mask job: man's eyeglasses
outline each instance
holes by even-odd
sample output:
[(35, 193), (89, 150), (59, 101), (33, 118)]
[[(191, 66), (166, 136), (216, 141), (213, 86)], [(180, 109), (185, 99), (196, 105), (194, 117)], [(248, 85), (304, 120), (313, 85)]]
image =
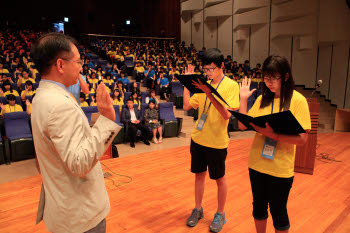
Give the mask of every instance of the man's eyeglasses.
[(275, 83), (280, 79), (282, 78), (280, 77), (264, 77), (263, 79), (266, 83), (266, 81), (269, 82)]
[(214, 72), (214, 70), (218, 67), (213, 67), (215, 68), (203, 68), (203, 71), (206, 73), (210, 72), (210, 73)]
[(81, 65), (82, 66), (84, 64), (82, 60), (81, 59), (75, 60), (60, 58), (63, 60), (77, 63)]

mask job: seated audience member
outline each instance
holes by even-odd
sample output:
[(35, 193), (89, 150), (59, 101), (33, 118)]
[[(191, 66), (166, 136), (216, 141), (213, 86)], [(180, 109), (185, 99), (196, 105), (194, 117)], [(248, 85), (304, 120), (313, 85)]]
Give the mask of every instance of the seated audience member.
[(137, 82), (133, 82), (131, 86), (131, 90), (129, 91), (134, 92), (136, 92), (140, 100), (141, 98), (141, 92), (139, 88), (138, 87)]
[(144, 74), (143, 76), (145, 70), (143, 66), (141, 66), (141, 62), (139, 61), (138, 61), (136, 63), (136, 67), (135, 65), (133, 75), (137, 82), (140, 82), (143, 78)]
[(22, 106), (15, 104), (16, 98), (13, 94), (8, 94), (7, 97), (8, 104), (5, 105), (1, 103), (0, 104), (1, 109), (2, 109), (0, 114), (2, 117), (4, 113), (19, 112), (23, 112)]
[(102, 79), (105, 74), (105, 73), (102, 69), (101, 65), (97, 65), (96, 74), (97, 74), (99, 78), (97, 79)]
[[(162, 142), (162, 127), (160, 123), (159, 122), (159, 117), (158, 110), (156, 110), (155, 103), (155, 102), (153, 99), (149, 101), (149, 106), (145, 111), (144, 115), (146, 126), (151, 126), (153, 135), (152, 142), (156, 144)], [(156, 133), (157, 135), (157, 130), (159, 133), (159, 140), (157, 140)]]
[(5, 80), (3, 83), (3, 85), (2, 89), (0, 89), (1, 96), (3, 97), (11, 94), (15, 96), (19, 96), (18, 92), (17, 91), (12, 89), (12, 86), (9, 80)]
[(199, 67), (195, 67), (194, 72), (194, 74), (201, 75), (203, 74), (201, 73)]
[(18, 88), (21, 88), (21, 84), (25, 84), (27, 80), (28, 81), (31, 81), (33, 85), (35, 83), (36, 83), (34, 79), (29, 77), (29, 73), (25, 70), (22, 71), (22, 75), (20, 74), (18, 74), (18, 78), (17, 85)]
[(85, 64), (81, 67), (83, 67), (82, 75), (86, 77), (84, 78), (88, 78), (91, 74), (91, 71), (87, 64)]
[(84, 64), (87, 64), (89, 68), (90, 69), (94, 69), (94, 64), (91, 62), (89, 57), (86, 57), (85, 60)]
[(103, 79), (103, 81), (107, 86), (111, 87), (111, 86), (114, 82), (115, 81), (111, 78), (111, 74), (109, 73), (105, 74), (105, 75)]
[(160, 89), (161, 93), (160, 94), (162, 100), (163, 98), (167, 100), (169, 100), (170, 92), (171, 94), (171, 89), (169, 85), (169, 80), (166, 78), (165, 78), (163, 73), (161, 72), (160, 72), (158, 81), (158, 85), (160, 85)]
[(0, 74), (2, 74), (7, 73), (5, 74), (9, 73), (8, 69), (5, 69), (3, 65), (3, 63), (0, 58)]
[(170, 72), (169, 73), (170, 81), (178, 81), (177, 76), (181, 75), (179, 74), (181, 73), (177, 70), (176, 66), (172, 66), (172, 68)]
[(80, 107), (89, 107), (88, 103), (86, 101), (86, 97), (84, 93), (82, 92), (80, 92)]
[(141, 112), (138, 108), (134, 108), (134, 103), (132, 99), (128, 99), (127, 102), (127, 107), (123, 109), (121, 118), (123, 123), (128, 125), (128, 136), (130, 141), (130, 145), (133, 149), (135, 146), (136, 134), (138, 129), (142, 131), (143, 140), (144, 144), (149, 145), (151, 144), (146, 140), (147, 134), (147, 128), (143, 125), (141, 123)]
[(1, 81), (0, 79), (1, 83), (4, 83), (7, 79), (10, 83), (14, 83), (10, 76), (7, 75), (9, 74), (4, 73), (0, 75), (1, 79)]
[(32, 96), (34, 95), (36, 91), (34, 90), (33, 89), (33, 85), (32, 81), (29, 81), (29, 80), (25, 82), (25, 90), (22, 91), (21, 96), (21, 100), (24, 101), (25, 101), (25, 97), (28, 96)]
[(113, 91), (113, 105), (119, 105), (120, 109), (119, 108), (121, 114), (122, 108), (123, 104), (124, 106), (124, 101), (123, 97), (122, 97), (120, 92), (116, 89)]
[(155, 76), (155, 72), (152, 68), (152, 64), (150, 61), (149, 63), (146, 70), (145, 69), (144, 73), (146, 80), (146, 86), (150, 89), (154, 88), (154, 86), (155, 82), (154, 84), (156, 78)]
[(124, 99), (124, 94), (126, 91), (127, 90), (123, 87), (123, 83), (120, 79), (117, 83), (117, 86), (114, 88), (117, 89), (119, 91), (123, 99)]
[(158, 108), (159, 101), (156, 96), (156, 93), (154, 89), (151, 89), (149, 93), (149, 95), (147, 98), (146, 96), (145, 103), (149, 104), (150, 99), (151, 100), (154, 100), (157, 108)]
[(140, 100), (138, 95), (137, 92), (132, 92), (131, 97), (130, 95), (130, 99), (134, 102), (133, 103), (138, 105), (138, 109), (142, 108), (141, 107), (141, 100)]
[(117, 79), (119, 80), (117, 81), (122, 81), (124, 86), (125, 87), (126, 87), (129, 81), (128, 77), (127, 77), (125, 72), (122, 72), (120, 73), (121, 77)]
[(92, 87), (95, 89), (97, 88), (97, 84), (99, 80), (96, 78), (96, 73), (94, 72), (92, 72), (90, 78), (88, 80), (91, 85), (92, 83)]
[(116, 77), (116, 75), (120, 73), (120, 69), (119, 71), (117, 64), (113, 64), (111, 70), (109, 70), (109, 73), (113, 76), (111, 77)]

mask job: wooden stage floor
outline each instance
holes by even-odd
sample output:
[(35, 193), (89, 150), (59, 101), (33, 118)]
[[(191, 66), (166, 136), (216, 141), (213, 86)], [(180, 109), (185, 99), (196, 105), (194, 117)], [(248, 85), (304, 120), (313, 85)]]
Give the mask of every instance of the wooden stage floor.
[[(111, 211), (107, 218), (107, 232), (164, 232), (168, 233), (187, 232), (209, 232), (209, 227), (217, 207), (215, 182), (207, 179), (203, 205), (205, 216), (195, 228), (189, 228), (184, 224), (194, 205), (194, 176), (190, 172), (190, 161), (189, 146), (175, 148), (103, 161), (113, 172), (132, 177), (132, 182), (115, 187), (119, 182), (128, 181), (128, 178), (119, 176), (112, 173), (111, 177), (115, 184), (111, 180), (105, 179), (111, 203)], [(288, 208), (291, 224), (290, 232), (310, 233), (327, 232), (350, 232), (350, 133), (339, 133), (335, 134), (319, 134), (317, 153), (328, 153), (330, 157), (341, 162), (317, 159), (314, 175), (296, 174), (290, 197)], [(253, 219), (251, 215), (252, 209), (252, 199), (247, 167), (249, 150), (253, 139), (243, 139), (230, 142), (226, 172), (229, 192), (225, 211), (228, 221), (221, 232), (255, 232)], [(46, 232), (44, 223), (35, 226), (35, 219), (41, 184), (41, 176), (35, 176), (0, 185), (0, 232), (12, 233), (39, 232)], [(274, 232), (272, 225), (271, 218), (268, 219), (268, 232)]]

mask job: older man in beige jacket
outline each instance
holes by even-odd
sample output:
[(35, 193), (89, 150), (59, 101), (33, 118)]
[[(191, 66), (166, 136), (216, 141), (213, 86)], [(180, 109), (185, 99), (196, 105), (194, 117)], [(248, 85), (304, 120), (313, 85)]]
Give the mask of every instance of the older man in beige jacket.
[(66, 88), (76, 83), (83, 64), (73, 38), (57, 33), (50, 33), (39, 38), (32, 48), (32, 57), (42, 77), (32, 105), (32, 125), (34, 142), (38, 161), (42, 176), (43, 184), (38, 211), (38, 221), (44, 220), (47, 230), (55, 233), (106, 232), (105, 219), (110, 210), (109, 198), (105, 187), (103, 173), (99, 160), (111, 143), (120, 128), (115, 122), (115, 112), (113, 108), (111, 99), (103, 84), (99, 85), (97, 92), (97, 106), (101, 115), (93, 127), (91, 128), (85, 115), (76, 101)]

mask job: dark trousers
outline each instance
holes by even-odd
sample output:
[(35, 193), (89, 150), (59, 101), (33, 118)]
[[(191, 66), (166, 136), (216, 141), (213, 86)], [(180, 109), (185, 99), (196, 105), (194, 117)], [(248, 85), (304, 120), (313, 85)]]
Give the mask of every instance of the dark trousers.
[(270, 212), (272, 216), (273, 222), (274, 227), (278, 230), (282, 231), (286, 230), (290, 228), (290, 224), (288, 215), (287, 210), (287, 203), (291, 187), (292, 187), (293, 179), (295, 177), (285, 178), (275, 177), (267, 174), (261, 173), (252, 169), (249, 169), (250, 178), (253, 197), (253, 217), (258, 220), (263, 220), (268, 218), (268, 204), (270, 207)]
[(147, 132), (147, 128), (143, 125), (141, 123), (137, 124), (130, 123), (129, 126), (128, 131), (128, 135), (130, 142), (135, 142), (136, 138), (137, 130), (141, 130), (143, 138), (143, 140), (146, 140)]
[(153, 89), (155, 85), (155, 80), (151, 79), (152, 78), (147, 78), (147, 79), (146, 83), (147, 81), (147, 86), (149, 89)]

